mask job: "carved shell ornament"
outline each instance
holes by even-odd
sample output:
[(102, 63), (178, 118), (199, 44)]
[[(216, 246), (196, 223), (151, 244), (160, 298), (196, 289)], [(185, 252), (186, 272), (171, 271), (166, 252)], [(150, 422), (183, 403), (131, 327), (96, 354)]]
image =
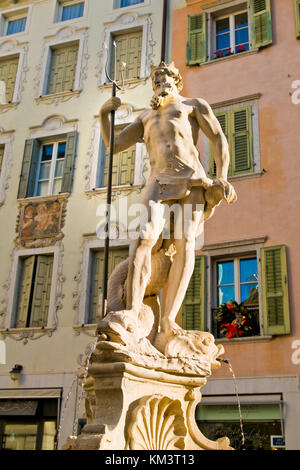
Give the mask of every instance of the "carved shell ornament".
[(128, 441), (127, 448), (130, 450), (185, 450), (185, 438), (187, 431), (183, 415), (183, 411), (179, 400), (175, 400), (159, 395), (155, 395), (150, 397), (141, 399), (138, 406), (133, 411), (128, 429)]

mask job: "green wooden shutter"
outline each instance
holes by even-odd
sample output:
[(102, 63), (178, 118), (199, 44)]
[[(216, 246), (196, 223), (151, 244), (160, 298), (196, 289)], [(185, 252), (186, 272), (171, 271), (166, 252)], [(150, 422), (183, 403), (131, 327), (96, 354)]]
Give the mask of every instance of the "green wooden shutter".
[[(116, 49), (116, 80), (122, 80), (122, 73), (121, 75), (122, 68), (122, 63), (126, 63), (126, 67), (124, 71), (124, 79), (131, 79), (140, 77), (141, 62), (142, 40), (143, 35), (142, 31), (135, 31), (135, 32), (119, 34), (114, 37), (117, 46)], [(114, 60), (112, 66), (112, 73), (114, 73)]]
[[(128, 149), (113, 156), (112, 183), (113, 186), (126, 185), (133, 184), (134, 182), (135, 163), (136, 155), (136, 146), (134, 145)], [(103, 173), (101, 186), (106, 187), (108, 182), (109, 151), (108, 149), (105, 149), (105, 157)], [(122, 130), (121, 128), (115, 130), (116, 135), (120, 134)]]
[(39, 159), (40, 146), (37, 139), (30, 139), (25, 141), (25, 145), (23, 157), (22, 168), (20, 178), (18, 193), (18, 198), (22, 198), (34, 196), (34, 190), (36, 182)]
[(3, 161), (4, 153), (5, 146), (4, 145), (0, 145), (0, 176), (1, 174)]
[(232, 140), (230, 149), (231, 153), (231, 174), (236, 175), (246, 173), (253, 171), (252, 141), (252, 124), (251, 126), (252, 116), (251, 108), (250, 106), (233, 110), (231, 122), (231, 140)]
[(47, 326), (49, 309), (50, 303), (50, 298), (52, 278), (53, 264), (53, 256), (44, 256), (40, 255), (37, 259), (36, 273), (35, 274), (33, 296), (31, 304), (30, 327), (38, 327)]
[(27, 325), (28, 313), (30, 300), (35, 260), (35, 256), (31, 256), (22, 260), (21, 276), (20, 289), (18, 299), (15, 328), (25, 328)]
[(187, 59), (187, 64), (190, 65), (198, 64), (207, 61), (207, 36), (206, 17), (206, 13), (201, 13), (194, 15), (188, 15), (188, 29), (187, 52), (186, 51)]
[[(93, 253), (91, 272), (90, 293), (90, 308), (89, 323), (96, 323), (99, 319), (98, 307), (99, 305), (99, 297), (102, 293), (103, 281), (103, 274), (104, 252), (102, 249)], [(129, 254), (128, 247), (120, 249), (114, 249), (110, 250), (109, 256), (108, 275), (110, 276), (112, 272), (117, 265), (128, 257)]]
[(19, 56), (11, 58), (5, 58), (0, 60), (0, 81), (3, 81), (5, 83), (6, 97), (6, 102), (9, 103), (13, 101), (13, 97), (14, 93), (16, 77), (17, 73), (19, 60)]
[(295, 18), (296, 32), (296, 36), (299, 40), (300, 38), (300, 0), (294, 0), (295, 14)]
[[(224, 112), (215, 113), (217, 118), (220, 123), (223, 133), (224, 133), (227, 140), (229, 143), (230, 135), (230, 113), (231, 112), (228, 111)], [(210, 146), (210, 176), (214, 178), (215, 176), (216, 178), (216, 164), (214, 158), (214, 153), (212, 143)], [(231, 172), (231, 160), (230, 163), (228, 173), (230, 176)]]
[(187, 290), (182, 306), (182, 327), (187, 330), (198, 330), (203, 331), (205, 327), (205, 279), (206, 269), (205, 256), (196, 256), (194, 271)]
[(272, 30), (271, 9), (270, 0), (250, 0), (250, 15), (252, 38), (252, 47), (257, 48), (264, 47), (272, 43)]
[(58, 93), (66, 91), (70, 91), (74, 89), (74, 84), (75, 80), (77, 63), (78, 53), (78, 44), (73, 44), (65, 47), (53, 49), (51, 51), (51, 60), (48, 79), (47, 94), (51, 94)]
[(77, 133), (78, 132), (74, 131), (67, 134), (66, 149), (64, 160), (64, 166), (61, 193), (70, 193), (72, 188), (72, 184), (74, 171), (76, 151), (77, 141)]
[(261, 249), (262, 288), (263, 314), (263, 329), (265, 335), (278, 335), (290, 333), (290, 325), (289, 302), (287, 274), (286, 246), (276, 246)]

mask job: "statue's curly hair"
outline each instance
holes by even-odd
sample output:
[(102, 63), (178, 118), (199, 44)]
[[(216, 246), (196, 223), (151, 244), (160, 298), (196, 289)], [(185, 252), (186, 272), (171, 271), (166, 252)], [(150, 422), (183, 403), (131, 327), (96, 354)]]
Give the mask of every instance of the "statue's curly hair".
[(175, 83), (179, 92), (182, 90), (183, 86), (183, 81), (178, 69), (175, 66), (174, 62), (169, 63), (171, 64), (166, 64), (166, 63), (162, 61), (158, 66), (151, 65), (151, 75), (152, 81), (155, 71), (160, 70), (164, 70), (168, 71), (171, 76), (175, 79)]

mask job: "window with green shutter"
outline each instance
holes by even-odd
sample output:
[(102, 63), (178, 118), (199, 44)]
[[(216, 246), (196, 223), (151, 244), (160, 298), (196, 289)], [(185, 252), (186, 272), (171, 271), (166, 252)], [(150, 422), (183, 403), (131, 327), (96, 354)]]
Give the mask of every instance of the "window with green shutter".
[[(129, 185), (134, 183), (135, 164), (136, 154), (136, 147), (135, 145), (118, 154), (114, 154), (113, 159), (112, 182), (113, 186), (125, 185)], [(100, 187), (107, 187), (108, 177), (109, 155), (109, 151), (103, 147), (103, 152), (105, 152), (105, 160), (103, 163), (103, 170), (101, 174), (101, 180)], [(115, 130), (117, 135), (123, 130), (120, 128)]]
[(64, 45), (63, 47), (51, 48), (51, 57), (48, 78), (47, 89), (46, 94), (51, 94), (60, 93), (66, 91), (73, 91), (75, 82), (78, 54), (79, 46), (78, 43), (72, 44)]
[(187, 64), (190, 65), (199, 64), (207, 60), (207, 25), (206, 27), (207, 19), (205, 13), (202, 13), (194, 15), (188, 15), (188, 26), (187, 49)]
[(5, 86), (5, 93), (6, 103), (10, 103), (13, 101), (15, 86), (18, 67), (19, 61), (19, 56), (15, 56), (11, 57), (0, 58), (0, 81), (4, 82)]
[[(116, 80), (140, 78), (141, 64), (142, 42), (143, 35), (142, 31), (135, 31), (133, 32), (128, 32), (114, 35), (113, 39), (116, 43)], [(115, 61), (112, 61), (111, 68), (111, 75), (114, 76), (114, 71)], [(125, 70), (124, 68), (124, 64), (126, 64)]]
[(294, 0), (295, 16), (296, 35), (297, 38), (300, 39), (300, 0)]
[(250, 0), (250, 13), (251, 21), (252, 43), (252, 48), (259, 48), (267, 46), (272, 44), (272, 30), (271, 7), (270, 0)]
[(196, 256), (194, 271), (189, 284), (182, 306), (182, 311), (181, 315), (182, 327), (187, 330), (196, 330), (203, 331), (205, 327), (205, 277), (206, 271), (205, 256)]
[(20, 285), (18, 294), (16, 315), (14, 327), (18, 328), (35, 327), (40, 327), (47, 326), (50, 303), (50, 299), (53, 267), (53, 255), (38, 255), (36, 256), (31, 256), (21, 259)]
[(286, 246), (275, 246), (261, 249), (262, 290), (263, 312), (263, 329), (265, 335), (277, 335), (290, 333), (290, 322), (289, 303), (288, 282), (287, 269)]
[(48, 141), (39, 142), (37, 139), (32, 139), (26, 140), (25, 145), (18, 194), (18, 198), (23, 198), (35, 196), (45, 196), (53, 194), (66, 193), (71, 193), (73, 178), (77, 145), (77, 132), (74, 131), (67, 134), (59, 140), (54, 137)]
[[(252, 114), (251, 105), (222, 112), (216, 112), (216, 116), (227, 139), (229, 147), (230, 159), (230, 163), (228, 171), (228, 177), (253, 172), (254, 170), (253, 146), (252, 141)], [(214, 154), (212, 145), (210, 145), (210, 177), (216, 177), (216, 166), (214, 158)]]
[[(99, 305), (101, 305), (99, 300), (102, 293), (103, 283), (104, 255), (104, 251), (102, 248), (101, 250), (93, 251), (91, 253), (90, 282), (89, 283), (89, 308), (88, 323), (94, 324), (98, 322), (100, 318)], [(109, 258), (108, 275), (110, 276), (116, 266), (121, 262), (128, 258), (129, 252), (128, 247), (125, 248), (111, 249), (109, 253)]]

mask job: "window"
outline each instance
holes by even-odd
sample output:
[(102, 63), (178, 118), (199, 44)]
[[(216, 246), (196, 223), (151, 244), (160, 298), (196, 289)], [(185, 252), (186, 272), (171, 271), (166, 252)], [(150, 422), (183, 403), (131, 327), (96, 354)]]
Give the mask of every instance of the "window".
[(250, 9), (248, 14), (247, 7), (247, 2), (242, 2), (228, 13), (228, 10), (214, 9), (207, 13), (201, 13), (188, 16), (187, 65), (193, 65), (203, 63), (207, 61), (240, 53), (267, 46), (272, 44), (272, 33), (271, 10), (270, 0), (249, 0)]
[(35, 196), (44, 196), (52, 194), (59, 194), (61, 190), (65, 155), (66, 149), (66, 141), (44, 144), (41, 147), (39, 166), (37, 174), (37, 180), (35, 192)]
[[(192, 329), (203, 330), (208, 327), (216, 337), (225, 337), (230, 338), (262, 335), (281, 335), (290, 333), (289, 295), (288, 290), (286, 251), (286, 246), (276, 246), (264, 248), (258, 248), (253, 252), (238, 253), (227, 257), (225, 244), (222, 250), (222, 256), (196, 256), (194, 272), (189, 285), (182, 307), (182, 326), (186, 329)], [(211, 309), (211, 319), (205, 316), (208, 310), (205, 303), (207, 286), (210, 286), (209, 299), (209, 305)], [(237, 320), (243, 320), (243, 334), (239, 335), (236, 325)], [(246, 332), (246, 324), (242, 316), (251, 322), (251, 327)], [(225, 309), (218, 308), (229, 302), (230, 307)], [(231, 305), (236, 302), (239, 309), (231, 309)], [(221, 325), (226, 323), (230, 325), (223, 328)]]
[(26, 17), (18, 19), (13, 20), (13, 19), (8, 21), (7, 26), (6, 35), (9, 35), (19, 33), (24, 31), (26, 26)]
[(121, 8), (138, 4), (143, 3), (144, 3), (144, 0), (117, 0), (115, 3), (115, 8)]
[[(229, 145), (230, 161), (228, 172), (229, 177), (253, 172), (255, 168), (254, 155), (253, 156), (252, 125), (252, 110), (251, 106), (244, 106), (246, 107), (237, 108), (222, 112), (216, 112), (216, 116), (220, 123)], [(213, 149), (212, 145), (210, 145), (210, 166), (209, 173), (213, 178), (216, 174), (216, 165), (214, 160)]]
[[(119, 33), (113, 36), (113, 38), (116, 44), (116, 80), (140, 78), (141, 66), (142, 40), (143, 35), (142, 31), (135, 31), (133, 32)], [(112, 68), (111, 75), (114, 76), (114, 62), (113, 60), (111, 70)], [(124, 78), (122, 74), (123, 64), (127, 64), (124, 71)]]
[(58, 403), (57, 399), (42, 399), (38, 400), (12, 399), (6, 400), (0, 399), (0, 449), (11, 450), (54, 450), (57, 427), (57, 423)]
[(295, 19), (296, 35), (297, 39), (299, 39), (300, 37), (300, 0), (294, 0), (295, 15)]
[(214, 54), (216, 58), (249, 50), (249, 39), (248, 16), (247, 11), (233, 15), (232, 15), (217, 19), (214, 24), (215, 30), (215, 46), (213, 54)]
[(50, 56), (51, 54), (46, 95), (60, 93), (66, 91), (73, 91), (74, 87), (76, 72), (78, 53), (79, 48), (78, 43), (74, 44), (70, 44), (59, 47), (51, 47)]
[(76, 152), (77, 138), (77, 132), (69, 132), (69, 133), (62, 137), (51, 142), (41, 142), (37, 139), (30, 139), (26, 141), (25, 145), (22, 168), (18, 193), (18, 198), (38, 196), (44, 196), (52, 194), (67, 193), (71, 192)]
[(19, 63), (19, 55), (15, 56), (0, 58), (0, 83), (3, 82), (3, 95), (4, 103), (0, 104), (10, 103), (14, 101), (14, 97), (15, 89), (16, 79)]
[[(136, 147), (135, 145), (124, 151), (114, 155), (113, 159), (112, 180), (112, 185), (114, 186), (129, 185), (134, 183), (135, 164), (136, 154)], [(104, 160), (102, 163), (102, 171), (100, 171), (100, 181), (99, 183), (100, 187), (107, 187), (108, 177), (109, 156), (109, 152), (102, 143), (102, 155), (104, 156)], [(121, 132), (120, 128), (116, 130), (117, 134)]]
[[(99, 305), (101, 309), (101, 303), (100, 301), (102, 292), (103, 280), (104, 251), (103, 249), (95, 251), (91, 251), (90, 276), (89, 289), (90, 289), (89, 298), (89, 307), (88, 322), (93, 324), (99, 321), (100, 316)], [(108, 273), (110, 277), (110, 275), (118, 264), (128, 258), (129, 251), (127, 246), (126, 248), (115, 248), (110, 250), (109, 257), (109, 264)]]
[(85, 4), (84, 2), (60, 2), (58, 8), (57, 20), (58, 22), (71, 20), (74, 19), (78, 18), (83, 17)]
[(49, 255), (35, 255), (21, 258), (20, 275), (19, 290), (17, 296), (15, 320), (14, 328), (41, 327), (47, 326), (50, 301), (50, 296), (52, 279), (53, 261), (53, 256)]
[[(271, 450), (271, 441), (270, 437), (275, 435), (282, 436), (283, 429), (281, 403), (257, 403), (245, 402), (246, 398), (250, 401), (251, 397), (242, 397), (241, 409), (243, 420), (243, 428), (245, 439), (245, 446), (246, 450)], [(214, 398), (211, 395), (209, 403), (198, 404), (196, 411), (196, 418), (199, 428), (206, 438), (216, 441), (219, 438), (226, 436), (230, 439), (230, 445), (236, 450), (242, 450), (241, 429), (237, 404), (228, 404), (237, 398), (231, 397), (215, 397), (215, 403), (213, 402)], [(220, 403), (220, 398), (224, 398), (224, 402)], [(208, 399), (202, 397), (204, 402)]]

